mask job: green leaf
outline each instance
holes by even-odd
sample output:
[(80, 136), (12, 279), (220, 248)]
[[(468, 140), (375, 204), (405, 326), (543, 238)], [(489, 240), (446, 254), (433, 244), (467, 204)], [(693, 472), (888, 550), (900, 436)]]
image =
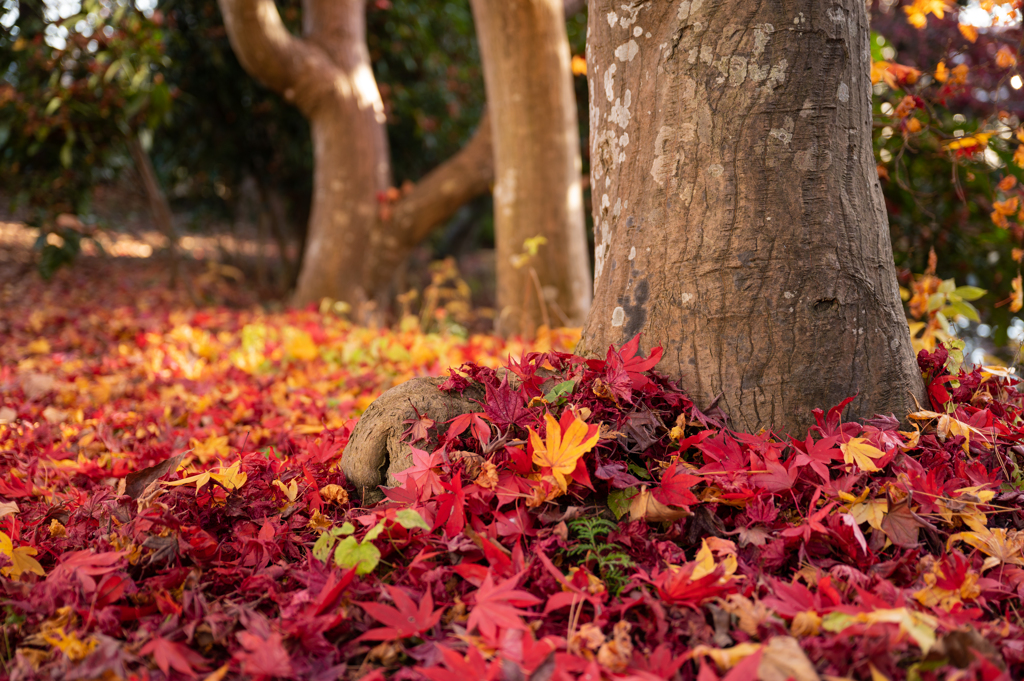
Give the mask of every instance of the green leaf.
[(396, 512), (396, 519), (399, 524), (406, 529), (420, 528), (426, 531), (430, 532), (430, 527), (423, 518), (420, 513), (412, 509), (404, 509)]
[(870, 43), (872, 61), (880, 61), (885, 59), (882, 51), (884, 47), (891, 45), (887, 39), (876, 31), (871, 31), (870, 38), (871, 36)]
[(646, 480), (651, 480), (652, 478), (649, 472), (645, 467), (641, 466), (635, 462), (630, 461), (628, 465), (628, 470), (639, 478)]
[(383, 532), (384, 528), (384, 521), (380, 521), (377, 525), (370, 529), (366, 534), (363, 539), (364, 542), (369, 542), (375, 539)]
[(822, 619), (821, 628), (830, 632), (837, 633), (854, 624), (856, 620), (854, 616), (844, 613), (836, 612), (832, 612), (825, 615)]
[(944, 280), (938, 287), (937, 292), (945, 294), (952, 293), (956, 287), (954, 279), (950, 278), (951, 279)]
[(956, 288), (953, 292), (955, 294), (965, 301), (973, 301), (978, 299), (988, 292), (984, 289), (973, 286), (961, 286)]
[(931, 312), (939, 309), (946, 303), (946, 295), (943, 293), (933, 293), (928, 300), (927, 311)]
[(545, 395), (544, 399), (549, 403), (554, 403), (561, 399), (566, 398), (570, 395), (575, 387), (576, 383), (576, 379), (573, 379), (562, 382), (555, 386)]
[(615, 515), (616, 519), (620, 518), (628, 512), (631, 498), (636, 495), (637, 491), (635, 487), (630, 487), (625, 489), (612, 491), (608, 496), (608, 505), (610, 509)]
[(54, 96), (47, 104), (44, 114), (48, 116), (52, 114), (59, 108), (62, 103), (62, 99), (58, 96)]
[(336, 566), (343, 568), (355, 568), (356, 574), (361, 575), (367, 574), (373, 571), (379, 563), (381, 556), (380, 551), (370, 542), (358, 542), (355, 537), (349, 536), (340, 542), (335, 550), (334, 559)]
[(329, 558), (334, 545), (337, 540), (332, 531), (328, 532), (323, 532), (315, 543), (312, 550), (314, 557), (322, 562), (326, 564)]
[(961, 301), (955, 301), (950, 303), (947, 307), (942, 310), (945, 315), (950, 309), (956, 313), (963, 316), (976, 323), (980, 323), (980, 318), (977, 309), (969, 303)]
[(119, 70), (121, 66), (121, 60), (114, 60), (107, 69), (104, 75), (104, 82), (110, 82)]
[(60, 159), (61, 163), (64, 168), (70, 168), (73, 162), (72, 147), (70, 140), (63, 145), (60, 151)]

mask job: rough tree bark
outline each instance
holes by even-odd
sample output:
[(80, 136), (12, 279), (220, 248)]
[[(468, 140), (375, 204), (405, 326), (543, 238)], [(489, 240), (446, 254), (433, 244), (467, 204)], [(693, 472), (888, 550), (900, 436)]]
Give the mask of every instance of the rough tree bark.
[(590, 5), (588, 55), (596, 259), (595, 299), (579, 349), (598, 354), (643, 332), (643, 347), (663, 346), (666, 354), (658, 369), (675, 377), (700, 405), (719, 397), (735, 428), (751, 432), (767, 427), (795, 434), (804, 434), (814, 407), (827, 407), (857, 393), (850, 416), (892, 412), (902, 418), (924, 393), (899, 299), (886, 217), (870, 139), (869, 25), (862, 0), (783, 0), (771, 3), (724, 0), (623, 3), (619, 0), (593, 0)]
[[(591, 100), (592, 170), (596, 239), (596, 293), (578, 353), (600, 356), (643, 331), (644, 347), (663, 346), (667, 352), (658, 369), (677, 378), (702, 407), (718, 397), (736, 429), (752, 432), (764, 427), (803, 436), (815, 407), (827, 407), (857, 393), (849, 418), (890, 412), (902, 417), (926, 399), (899, 300), (885, 214), (870, 141), (869, 28), (861, 0), (785, 0), (770, 4), (731, 0), (676, 0), (672, 2), (593, 0), (590, 7), (588, 57)], [(341, 463), (351, 482), (365, 489), (380, 483), (382, 477), (364, 472), (388, 464), (388, 451), (370, 445), (372, 418), (359, 423)], [(414, 389), (427, 398), (436, 385), (420, 378)]]
[(251, 75), (298, 107), (310, 122), (314, 151), (314, 187), (306, 247), (293, 302), (300, 305), (326, 297), (355, 303), (374, 297), (394, 267), (435, 225), (449, 217), (463, 203), (487, 191), (493, 174), (489, 127), (483, 124), (463, 152), (433, 171), (385, 216), (379, 209), (378, 196), (391, 185), (391, 176), (383, 106), (371, 68), (365, 37), (365, 0), (303, 0), (303, 39), (290, 34), (282, 22), (273, 0), (219, 0), (230, 42), (240, 62)]
[[(579, 134), (562, 0), (471, 0), (480, 45), (492, 125), (496, 178), (494, 194), (497, 273), (498, 332), (504, 335), (529, 334), (543, 319), (580, 325), (585, 317), (592, 297), (580, 178)], [(513, 261), (523, 250), (524, 240), (541, 235), (548, 241), (527, 264), (518, 266)]]

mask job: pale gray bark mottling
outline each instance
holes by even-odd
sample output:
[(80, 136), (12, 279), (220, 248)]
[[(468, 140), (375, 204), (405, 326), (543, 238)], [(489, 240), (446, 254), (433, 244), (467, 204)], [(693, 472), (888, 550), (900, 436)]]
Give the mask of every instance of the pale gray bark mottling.
[(870, 138), (869, 24), (862, 0), (785, 0), (768, 4), (738, 0), (675, 0), (671, 2), (594, 0), (590, 5), (588, 55), (592, 174), (596, 251), (595, 301), (583, 333), (582, 351), (598, 354), (643, 332), (642, 347), (664, 346), (666, 356), (658, 368), (678, 379), (702, 406), (719, 396), (735, 427), (751, 432), (766, 426), (798, 435), (812, 422), (810, 410), (858, 394), (851, 414), (907, 413), (923, 390), (898, 294), (887, 223)]

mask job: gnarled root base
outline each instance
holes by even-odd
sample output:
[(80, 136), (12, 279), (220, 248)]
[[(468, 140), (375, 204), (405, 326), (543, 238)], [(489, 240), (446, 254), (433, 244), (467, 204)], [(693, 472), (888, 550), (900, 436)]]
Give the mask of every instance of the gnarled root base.
[[(393, 486), (398, 484), (394, 474), (412, 466), (411, 446), (401, 437), (407, 427), (405, 420), (417, 418), (417, 414), (428, 417), (440, 424), (462, 414), (478, 411), (485, 394), (481, 390), (470, 388), (463, 395), (443, 392), (438, 387), (447, 378), (414, 378), (388, 390), (372, 403), (357, 423), (341, 460), (341, 467), (348, 480), (360, 494), (364, 504), (374, 503), (384, 497), (379, 489), (380, 485)], [(420, 443), (424, 449), (430, 450), (434, 447), (429, 443)]]

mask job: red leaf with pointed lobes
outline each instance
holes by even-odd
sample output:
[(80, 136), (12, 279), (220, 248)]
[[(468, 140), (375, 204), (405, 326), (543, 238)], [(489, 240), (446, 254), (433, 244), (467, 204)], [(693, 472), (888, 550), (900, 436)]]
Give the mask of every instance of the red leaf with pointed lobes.
[(680, 507), (693, 505), (700, 502), (691, 491), (692, 487), (702, 482), (702, 478), (682, 472), (682, 468), (676, 463), (672, 463), (664, 472), (660, 485), (650, 491), (656, 500), (663, 504)]
[(501, 658), (497, 657), (488, 665), (483, 656), (477, 648), (471, 646), (465, 658), (457, 652), (450, 649), (445, 646), (439, 646), (444, 662), (444, 668), (437, 666), (428, 668), (416, 667), (416, 671), (424, 675), (432, 681), (495, 681), (506, 678)]
[(438, 506), (433, 528), (435, 530), (443, 524), (446, 537), (452, 537), (461, 533), (465, 524), (466, 496), (462, 485), (461, 472), (456, 474), (450, 483), (441, 482), (442, 487), (448, 492), (438, 497)]
[(719, 596), (734, 590), (734, 586), (719, 583), (724, 571), (720, 565), (710, 573), (696, 580), (691, 580), (692, 570), (684, 568), (667, 570), (662, 573), (660, 579), (655, 579), (654, 583), (662, 599), (671, 604), (682, 605), (696, 609), (704, 602), (711, 598)]
[(418, 607), (404, 591), (391, 585), (384, 585), (397, 607), (371, 602), (356, 602), (377, 621), (389, 626), (369, 630), (355, 640), (391, 641), (418, 635), (434, 627), (439, 621), (444, 611), (444, 607), (434, 611), (432, 594), (428, 588)]
[(525, 591), (517, 590), (516, 587), (523, 573), (515, 575), (497, 585), (494, 584), (493, 575), (489, 572), (480, 587), (470, 594), (472, 605), (467, 623), (467, 630), (471, 631), (476, 627), (486, 638), (494, 640), (498, 627), (525, 629), (526, 625), (519, 616), (530, 614), (518, 608), (542, 603), (540, 599)]
[(413, 443), (423, 440), (429, 439), (429, 429), (435, 425), (434, 420), (424, 415), (419, 414), (420, 413), (414, 409), (417, 417), (404, 420), (403, 423), (410, 425), (402, 434), (403, 439), (410, 438), (406, 441)]
[(142, 655), (152, 655), (159, 669), (167, 676), (172, 669), (193, 678), (197, 677), (196, 669), (206, 669), (206, 660), (183, 644), (173, 642), (165, 638), (157, 636), (145, 644), (138, 652)]
[(504, 430), (511, 425), (522, 425), (521, 422), (529, 413), (520, 394), (509, 386), (507, 375), (496, 389), (486, 385), (486, 400), (484, 406), (485, 412), (495, 425)]
[(238, 641), (245, 650), (234, 653), (235, 659), (239, 661), (243, 673), (261, 679), (269, 677), (291, 677), (293, 673), (290, 657), (284, 648), (282, 635), (276, 632), (272, 633), (265, 639), (248, 631), (242, 631), (237, 634)]

